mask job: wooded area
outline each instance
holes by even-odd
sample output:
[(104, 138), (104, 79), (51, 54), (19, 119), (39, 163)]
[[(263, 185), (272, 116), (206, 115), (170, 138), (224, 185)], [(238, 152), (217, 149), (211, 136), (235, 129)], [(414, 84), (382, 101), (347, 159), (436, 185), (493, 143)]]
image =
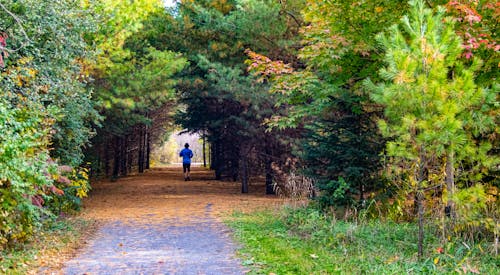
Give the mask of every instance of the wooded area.
[(500, 16), (500, 3), (492, 0), (381, 1), (237, 0), (184, 0), (169, 8), (160, 0), (63, 0), (59, 1), (3, 0), (0, 4), (0, 247), (6, 248), (26, 241), (37, 227), (63, 213), (78, 209), (89, 191), (91, 178), (106, 177), (117, 178), (149, 170), (152, 149), (166, 142), (176, 127), (198, 134), (206, 141), (210, 151), (208, 161), (216, 179), (239, 182), (243, 193), (247, 193), (250, 180), (266, 180), (266, 193), (294, 197), (309, 197), (325, 213), (362, 213), (374, 219), (419, 223), (418, 255), (423, 257), (425, 225), (429, 225), (446, 242), (451, 235), (470, 241), (491, 241), (497, 254), (500, 229), (499, 86), (500, 48), (497, 29)]

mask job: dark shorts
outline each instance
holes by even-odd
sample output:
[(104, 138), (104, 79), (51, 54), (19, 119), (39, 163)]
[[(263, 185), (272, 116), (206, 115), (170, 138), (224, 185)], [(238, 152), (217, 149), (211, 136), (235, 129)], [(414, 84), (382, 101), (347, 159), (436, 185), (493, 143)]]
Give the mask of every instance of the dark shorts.
[(183, 163), (183, 171), (184, 173), (187, 171), (191, 172), (190, 171), (190, 165), (192, 164), (188, 163)]

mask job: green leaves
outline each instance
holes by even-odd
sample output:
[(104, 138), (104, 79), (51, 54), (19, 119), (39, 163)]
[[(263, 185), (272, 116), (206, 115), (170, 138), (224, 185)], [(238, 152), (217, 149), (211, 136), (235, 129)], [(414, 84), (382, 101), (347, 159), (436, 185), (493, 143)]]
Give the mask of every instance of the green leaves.
[(89, 139), (93, 134), (92, 126), (100, 120), (94, 108), (90, 91), (84, 86), (85, 73), (82, 68), (85, 59), (93, 55), (82, 37), (96, 28), (95, 22), (91, 16), (91, 10), (80, 7), (80, 1), (71, 0), (53, 1), (42, 1), (26, 0), (12, 1), (8, 0), (2, 2), (0, 17), (0, 29), (6, 33), (9, 39), (5, 50), (9, 53), (5, 68), (1, 69), (0, 82), (0, 127), (2, 134), (0, 141), (0, 190), (2, 197), (0, 227), (0, 248), (9, 243), (21, 242), (29, 238), (31, 233), (40, 223), (41, 214), (50, 217), (51, 213), (46, 207), (55, 193), (51, 191), (53, 180), (51, 176), (55, 171), (54, 167), (60, 162), (74, 166), (80, 165), (83, 157), (82, 147), (88, 145)]
[(49, 129), (41, 127), (44, 118), (43, 113), (36, 109), (15, 109), (9, 106), (8, 102), (0, 97), (0, 130), (2, 134), (0, 140), (0, 248), (5, 246), (11, 241), (23, 241), (32, 233), (32, 226), (38, 224), (37, 217), (41, 213), (41, 209), (31, 206), (31, 197), (36, 194), (39, 189), (52, 184), (51, 179), (46, 176), (49, 168), (48, 159), (48, 152), (44, 150), (47, 145), (46, 139)]
[[(456, 201), (458, 209), (470, 207), (470, 198), (457, 199), (469, 192), (461, 191), (455, 195), (456, 187), (479, 186), (468, 191), (477, 192), (484, 199), (479, 185), (489, 171), (495, 170), (495, 166), (498, 161), (490, 141), (480, 137), (498, 131), (495, 122), (496, 113), (488, 110), (495, 105), (495, 92), (477, 86), (476, 78), (479, 61), (474, 61), (468, 65), (461, 59), (462, 47), (460, 39), (455, 32), (453, 23), (445, 18), (445, 9), (437, 8), (435, 12), (427, 7), (423, 0), (410, 1), (411, 13), (403, 18), (400, 25), (391, 27), (385, 35), (380, 35), (378, 39), (386, 53), (384, 59), (386, 65), (380, 72), (380, 76), (386, 81), (378, 85), (365, 80), (365, 87), (373, 92), (371, 97), (375, 102), (383, 105), (385, 118), (378, 124), (383, 133), (389, 140), (386, 153), (393, 158), (392, 165), (402, 168), (398, 174), (405, 182), (418, 183), (411, 187), (415, 193), (443, 186), (443, 199), (453, 213), (451, 201)], [(476, 208), (470, 210), (476, 213), (481, 211), (479, 203)], [(455, 221), (457, 228), (465, 224)]]

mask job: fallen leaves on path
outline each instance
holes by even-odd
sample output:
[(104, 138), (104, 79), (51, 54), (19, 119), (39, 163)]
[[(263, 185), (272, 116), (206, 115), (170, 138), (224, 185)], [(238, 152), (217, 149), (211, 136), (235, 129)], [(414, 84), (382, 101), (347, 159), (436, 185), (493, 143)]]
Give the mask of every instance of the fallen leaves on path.
[[(212, 218), (219, 219), (236, 211), (245, 212), (280, 207), (285, 201), (274, 196), (265, 195), (265, 183), (254, 183), (250, 185), (248, 194), (241, 194), (241, 182), (226, 182), (213, 180), (213, 172), (201, 167), (192, 167), (191, 181), (184, 181), (181, 167), (165, 167), (152, 169), (143, 174), (133, 175), (114, 181), (101, 181), (92, 184), (92, 190), (89, 197), (85, 200), (81, 216), (84, 220), (95, 221), (99, 224), (116, 222), (129, 223), (136, 228), (144, 227), (159, 226), (166, 220), (174, 220), (177, 226), (195, 223), (201, 219)], [(79, 243), (74, 241), (64, 250), (46, 250), (44, 255), (39, 261), (40, 265), (47, 267), (42, 273), (53, 274), (54, 270), (61, 266), (62, 261), (74, 254), (77, 247), (82, 248), (86, 245), (86, 238), (91, 238), (92, 232), (88, 231)], [(124, 246), (120, 242), (119, 247)]]
[(284, 201), (273, 196), (265, 195), (265, 187), (263, 183), (250, 184), (250, 194), (241, 194), (241, 186), (239, 182), (225, 182), (213, 180), (213, 172), (200, 167), (194, 167), (191, 176), (192, 181), (184, 181), (180, 167), (154, 168), (144, 174), (131, 176), (114, 182), (106, 181), (94, 184), (90, 198), (85, 201), (83, 215), (93, 219), (110, 221), (114, 220), (137, 219), (150, 223), (166, 219), (178, 219), (180, 223), (193, 220), (208, 214), (216, 218), (229, 214), (235, 211), (247, 212), (282, 205)]

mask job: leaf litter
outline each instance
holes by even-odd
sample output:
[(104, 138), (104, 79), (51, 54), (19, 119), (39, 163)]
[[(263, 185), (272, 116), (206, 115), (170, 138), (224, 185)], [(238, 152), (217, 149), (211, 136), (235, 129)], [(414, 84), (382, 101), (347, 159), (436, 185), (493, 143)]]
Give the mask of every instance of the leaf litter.
[[(183, 235), (184, 228), (192, 227), (196, 231), (208, 229), (227, 236), (230, 232), (226, 227), (221, 225), (221, 220), (236, 211), (244, 213), (261, 210), (281, 207), (287, 201), (273, 196), (265, 195), (265, 184), (261, 182), (251, 184), (249, 188), (249, 194), (241, 194), (241, 184), (237, 182), (217, 181), (213, 180), (213, 172), (201, 167), (193, 167), (190, 181), (184, 181), (180, 167), (163, 167), (152, 169), (143, 174), (129, 176), (114, 182), (110, 181), (101, 181), (93, 184), (91, 195), (84, 202), (84, 207), (80, 217), (86, 220), (95, 220), (100, 226), (112, 224), (118, 227), (131, 228), (137, 232), (160, 232), (165, 230), (165, 221), (168, 221), (168, 229), (174, 242), (177, 235)], [(130, 254), (135, 255), (133, 249), (140, 249), (144, 238), (157, 238), (156, 233), (149, 233), (140, 238), (125, 238), (122, 242), (118, 242), (112, 247), (124, 258)], [(171, 260), (166, 257), (158, 258), (154, 260), (157, 265), (162, 265)], [(86, 247), (92, 249), (92, 239), (86, 246), (84, 243), (77, 254), (83, 254)], [(91, 237), (92, 232), (88, 232), (89, 239), (101, 238), (101, 233)], [(218, 253), (226, 248), (217, 248)], [(185, 259), (179, 262), (187, 263)], [(217, 222), (207, 222), (209, 220)]]

